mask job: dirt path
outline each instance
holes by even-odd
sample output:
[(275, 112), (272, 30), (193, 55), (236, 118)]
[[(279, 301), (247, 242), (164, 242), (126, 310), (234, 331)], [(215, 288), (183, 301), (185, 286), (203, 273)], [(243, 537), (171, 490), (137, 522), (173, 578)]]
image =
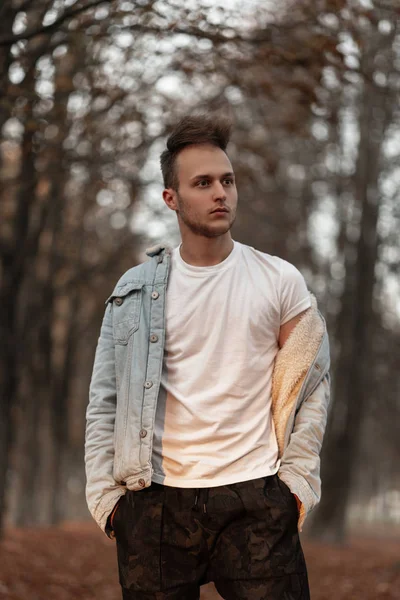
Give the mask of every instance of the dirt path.
[[(94, 524), (81, 524), (73, 523), (60, 528), (10, 529), (0, 547), (0, 600), (120, 600), (115, 545), (104, 536)], [(368, 537), (362, 538), (358, 537), (345, 547), (340, 548), (303, 541), (309, 571), (312, 600), (400, 600), (400, 540)], [(201, 600), (215, 600), (219, 598), (212, 585), (202, 587)]]

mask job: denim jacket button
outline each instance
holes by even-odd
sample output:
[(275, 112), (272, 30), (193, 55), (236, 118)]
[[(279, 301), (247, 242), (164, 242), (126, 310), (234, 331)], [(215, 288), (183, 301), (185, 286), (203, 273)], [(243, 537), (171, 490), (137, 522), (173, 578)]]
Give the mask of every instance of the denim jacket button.
[(150, 381), (146, 381), (144, 385), (145, 389), (146, 387), (147, 389), (152, 387), (153, 383)]
[(140, 437), (142, 438), (146, 437), (147, 433), (148, 432), (144, 429), (141, 429), (139, 433)]
[(153, 333), (150, 337), (150, 341), (153, 342), (157, 342), (158, 340), (158, 336), (154, 334)]
[(157, 299), (159, 297), (159, 293), (157, 291), (153, 291), (151, 295), (153, 299)]
[(123, 298), (119, 297), (116, 297), (114, 303), (115, 301), (115, 304), (119, 306), (123, 304)]
[(139, 479), (138, 482), (139, 486), (141, 487), (145, 487), (145, 480), (143, 479)]

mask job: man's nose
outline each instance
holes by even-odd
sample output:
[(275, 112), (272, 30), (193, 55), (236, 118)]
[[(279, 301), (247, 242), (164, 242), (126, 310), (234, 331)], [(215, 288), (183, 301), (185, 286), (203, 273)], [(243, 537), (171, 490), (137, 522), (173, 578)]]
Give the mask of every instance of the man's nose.
[(213, 192), (213, 198), (216, 199), (226, 199), (226, 191), (221, 182), (217, 181), (215, 184)]

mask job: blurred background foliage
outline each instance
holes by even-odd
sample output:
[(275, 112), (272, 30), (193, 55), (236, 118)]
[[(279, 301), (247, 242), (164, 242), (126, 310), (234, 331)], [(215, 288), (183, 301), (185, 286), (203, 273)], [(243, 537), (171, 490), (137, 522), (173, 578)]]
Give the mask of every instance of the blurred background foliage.
[(235, 131), (228, 151), (236, 173), (239, 192), (239, 210), (232, 237), (258, 249), (287, 259), (302, 271), (329, 325), (332, 353), (332, 402), (322, 458), (323, 498), (306, 527), (308, 534), (340, 542), (351, 527), (400, 523), (400, 489), (398, 427), (400, 412), (400, 295), (399, 291), (400, 169), (400, 5), (398, 1), (348, 0), (218, 1), (210, 0), (4, 0), (0, 7), (0, 513), (2, 524), (28, 525), (55, 524), (65, 519), (90, 518), (85, 504), (83, 454), (85, 415), (92, 364), (105, 301), (120, 274), (145, 259), (144, 248), (159, 241), (180, 242), (175, 214), (163, 204), (158, 157), (170, 129), (179, 117), (191, 111), (221, 111), (232, 115)]

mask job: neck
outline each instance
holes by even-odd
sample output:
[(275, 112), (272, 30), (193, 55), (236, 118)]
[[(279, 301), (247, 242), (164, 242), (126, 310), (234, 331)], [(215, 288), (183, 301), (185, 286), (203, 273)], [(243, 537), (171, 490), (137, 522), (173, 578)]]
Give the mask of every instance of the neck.
[(189, 240), (186, 236), (182, 236), (182, 244), (180, 250), (180, 254), (183, 260), (187, 263), (194, 266), (212, 266), (218, 264), (227, 258), (233, 249), (233, 241), (229, 231), (227, 234), (219, 236), (215, 238), (206, 238), (201, 236), (191, 237)]

